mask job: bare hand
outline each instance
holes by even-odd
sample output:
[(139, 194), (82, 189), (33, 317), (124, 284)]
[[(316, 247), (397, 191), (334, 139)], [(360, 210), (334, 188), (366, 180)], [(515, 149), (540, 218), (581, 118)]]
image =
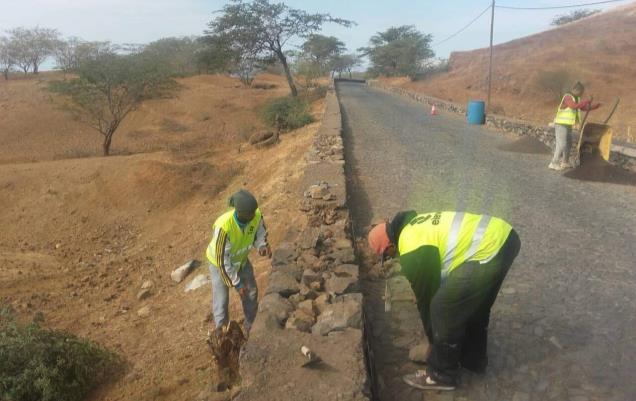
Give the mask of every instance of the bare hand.
[(243, 299), (247, 296), (247, 288), (244, 286), (238, 289), (237, 290), (237, 291), (240, 297)]
[(271, 248), (268, 244), (258, 249), (259, 255), (262, 256), (266, 256), (269, 258), (271, 258), (272, 254)]

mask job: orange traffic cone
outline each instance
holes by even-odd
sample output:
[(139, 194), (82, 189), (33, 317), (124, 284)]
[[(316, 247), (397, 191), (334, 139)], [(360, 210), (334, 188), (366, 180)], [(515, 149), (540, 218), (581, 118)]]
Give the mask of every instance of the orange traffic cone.
[(432, 105), (430, 114), (433, 115), (437, 115), (437, 113), (435, 105)]

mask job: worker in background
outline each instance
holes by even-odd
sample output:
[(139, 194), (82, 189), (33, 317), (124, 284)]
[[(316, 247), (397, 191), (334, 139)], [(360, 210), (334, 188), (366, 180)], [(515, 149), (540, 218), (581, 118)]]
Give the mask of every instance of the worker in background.
[(453, 390), (457, 382), (460, 366), (476, 373), (484, 373), (488, 362), (487, 353), (487, 332), (491, 308), (507, 273), (520, 249), (520, 238), (508, 223), (498, 218), (461, 212), (442, 212), (418, 214), (414, 211), (399, 212), (390, 222), (377, 225), (369, 232), (368, 240), (371, 250), (382, 259), (399, 255), (402, 274), (407, 278), (414, 292), (423, 325), (430, 344), (426, 369), (404, 376), (404, 381), (414, 387), (427, 390)]
[(244, 324), (244, 331), (247, 336), (257, 314), (258, 302), (258, 291), (253, 269), (248, 257), (249, 251), (255, 246), (258, 250), (259, 255), (271, 257), (271, 249), (267, 240), (267, 233), (262, 214), (253, 195), (245, 190), (240, 190), (231, 196), (229, 202), (230, 210), (218, 217), (213, 226), (212, 240), (207, 248), (206, 254), (210, 264), (209, 268), (212, 285), (212, 312), (217, 334), (229, 323), (228, 313), (229, 289), (234, 288), (240, 296), (245, 317)]
[(558, 108), (554, 122), (555, 130), (555, 148), (553, 157), (548, 168), (558, 171), (573, 167), (569, 161), (569, 155), (571, 144), (571, 133), (574, 126), (581, 123), (580, 110), (594, 110), (598, 108), (600, 104), (591, 105), (591, 99), (581, 101), (581, 97), (584, 92), (584, 85), (580, 82), (576, 82), (572, 89), (563, 96)]

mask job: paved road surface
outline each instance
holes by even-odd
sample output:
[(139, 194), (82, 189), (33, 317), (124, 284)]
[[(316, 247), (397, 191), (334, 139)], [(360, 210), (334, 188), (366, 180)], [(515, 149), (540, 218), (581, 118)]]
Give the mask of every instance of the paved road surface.
[[(490, 364), (488, 373), (482, 377), (464, 373), (462, 388), (452, 394), (427, 394), (409, 389), (400, 380), (401, 375), (416, 367), (406, 360), (409, 346), (421, 341), (422, 331), (415, 307), (406, 300), (390, 314), (382, 312), (384, 282), (366, 282), (368, 314), (372, 319), (381, 400), (562, 400), (581, 401), (636, 400), (636, 188), (627, 186), (573, 180), (547, 169), (550, 156), (504, 152), (496, 147), (513, 140), (480, 127), (468, 126), (456, 116), (430, 116), (422, 105), (359, 84), (339, 83), (339, 92), (342, 105), (349, 165), (352, 177), (351, 205), (356, 227), (359, 233), (374, 219), (392, 216), (398, 209), (413, 208), (419, 211), (458, 210), (492, 214), (506, 219), (518, 230), (522, 240), (522, 250), (508, 276), (493, 310), (489, 351)], [(392, 285), (398, 287), (403, 283), (393, 280)]]

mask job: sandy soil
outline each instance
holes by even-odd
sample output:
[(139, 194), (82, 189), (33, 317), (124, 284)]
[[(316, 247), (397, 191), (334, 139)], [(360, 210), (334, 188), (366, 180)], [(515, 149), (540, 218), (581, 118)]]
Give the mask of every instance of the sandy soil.
[[(276, 245), (287, 225), (303, 218), (292, 198), (317, 122), (284, 136), (278, 146), (257, 150), (246, 144), (247, 135), (261, 127), (256, 110), (267, 99), (287, 93), (283, 78), (269, 75), (258, 78), (278, 85), (271, 90), (245, 89), (234, 79), (218, 76), (191, 77), (181, 81), (184, 87), (178, 98), (150, 102), (137, 111), (115, 136), (113, 147), (115, 157), (99, 157), (99, 136), (53, 107), (43, 86), (52, 77), (43, 75), (39, 80), (21, 80), (0, 84), (0, 109), (11, 111), (0, 119), (0, 160), (0, 301), (13, 307), (22, 319), (30, 319), (38, 312), (43, 312), (46, 326), (65, 330), (101, 343), (123, 355), (130, 365), (125, 377), (97, 391), (92, 400), (159, 400), (192, 399), (210, 384), (212, 364), (204, 339), (212, 324), (205, 321), (210, 309), (209, 287), (184, 294), (184, 286), (194, 275), (207, 272), (204, 264), (182, 284), (172, 283), (169, 272), (191, 258), (203, 260), (213, 220), (223, 211), (230, 193), (244, 186), (256, 194), (269, 227), (272, 245)], [(269, 266), (266, 259), (252, 255), (262, 289)], [(139, 301), (136, 296), (144, 280), (153, 282), (150, 298)], [(231, 312), (236, 319), (243, 315), (232, 295)], [(136, 312), (142, 307), (150, 306), (150, 317), (140, 318)], [(321, 101), (312, 110), (318, 118), (324, 110)]]

